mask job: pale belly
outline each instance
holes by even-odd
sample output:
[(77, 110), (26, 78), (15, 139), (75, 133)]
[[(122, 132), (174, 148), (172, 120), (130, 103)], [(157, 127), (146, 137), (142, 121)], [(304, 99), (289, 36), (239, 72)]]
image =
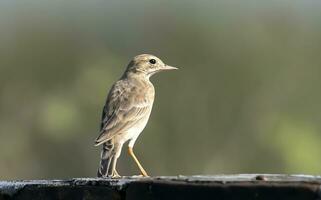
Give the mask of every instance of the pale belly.
[(118, 135), (120, 136), (116, 136), (119, 142), (124, 143), (128, 141), (129, 139), (130, 143), (129, 146), (131, 146), (133, 145), (140, 134), (146, 126), (151, 112), (149, 112), (149, 114), (144, 117), (144, 118), (137, 122), (134, 126), (130, 128), (125, 132), (121, 134)]

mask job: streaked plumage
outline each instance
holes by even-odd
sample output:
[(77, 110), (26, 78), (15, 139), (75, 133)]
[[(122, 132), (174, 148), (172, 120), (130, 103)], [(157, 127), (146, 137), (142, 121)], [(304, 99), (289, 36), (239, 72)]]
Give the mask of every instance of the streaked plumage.
[(132, 149), (137, 138), (147, 124), (152, 108), (155, 92), (153, 85), (148, 78), (159, 71), (167, 70), (178, 69), (164, 64), (160, 59), (155, 56), (147, 54), (143, 54), (135, 57), (129, 64), (124, 74), (112, 87), (109, 93), (103, 110), (100, 135), (95, 141), (95, 145), (103, 144), (103, 148), (101, 156), (101, 162), (98, 171), (98, 176), (106, 177), (108, 176), (115, 177), (119, 176), (116, 170), (116, 166), (117, 160), (120, 155), (123, 144), (128, 141), (129, 153), (134, 159), (144, 176), (148, 176), (133, 153)]

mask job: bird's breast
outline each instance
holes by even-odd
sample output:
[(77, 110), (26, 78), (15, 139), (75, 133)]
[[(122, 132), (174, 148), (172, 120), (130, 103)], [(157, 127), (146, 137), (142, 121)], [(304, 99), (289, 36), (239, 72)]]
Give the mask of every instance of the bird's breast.
[(131, 92), (132, 96), (134, 96), (136, 102), (148, 103), (152, 104), (154, 100), (155, 94), (155, 90), (153, 85), (152, 84), (152, 83), (144, 81), (139, 81), (141, 82), (136, 82), (131, 88)]
[(130, 128), (123, 133), (121, 139), (122, 140), (125, 142), (129, 140), (136, 139), (140, 134), (146, 126), (149, 118), (150, 116), (151, 110), (150, 108), (149, 113), (148, 113), (141, 119), (135, 123), (135, 125)]

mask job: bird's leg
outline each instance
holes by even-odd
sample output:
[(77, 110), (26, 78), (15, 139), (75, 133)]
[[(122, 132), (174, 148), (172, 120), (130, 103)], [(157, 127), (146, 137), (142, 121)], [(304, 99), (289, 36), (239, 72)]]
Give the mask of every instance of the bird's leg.
[(113, 151), (114, 155), (110, 164), (110, 171), (107, 173), (112, 175), (110, 176), (113, 178), (117, 178), (121, 177), (116, 170), (116, 167), (117, 161), (120, 155), (123, 143), (122, 145), (122, 143), (118, 143), (114, 145), (114, 147)]
[(141, 173), (144, 177), (148, 177), (148, 175), (138, 160), (135, 155), (133, 151), (133, 148), (132, 147), (128, 147), (128, 152), (131, 157), (132, 157), (139, 168), (139, 169), (141, 172)]

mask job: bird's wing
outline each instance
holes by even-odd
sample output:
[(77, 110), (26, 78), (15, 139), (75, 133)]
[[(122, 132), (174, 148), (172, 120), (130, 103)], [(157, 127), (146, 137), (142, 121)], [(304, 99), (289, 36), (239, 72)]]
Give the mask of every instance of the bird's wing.
[(128, 84), (118, 84), (116, 83), (111, 90), (108, 96), (106, 104), (103, 111), (101, 130), (99, 137), (95, 140), (95, 145), (99, 145), (109, 140), (113, 137), (118, 133), (122, 133), (132, 127), (137, 122), (147, 115), (148, 115), (151, 110), (151, 102), (146, 99), (146, 95), (141, 93), (133, 92), (131, 88), (132, 86)]

